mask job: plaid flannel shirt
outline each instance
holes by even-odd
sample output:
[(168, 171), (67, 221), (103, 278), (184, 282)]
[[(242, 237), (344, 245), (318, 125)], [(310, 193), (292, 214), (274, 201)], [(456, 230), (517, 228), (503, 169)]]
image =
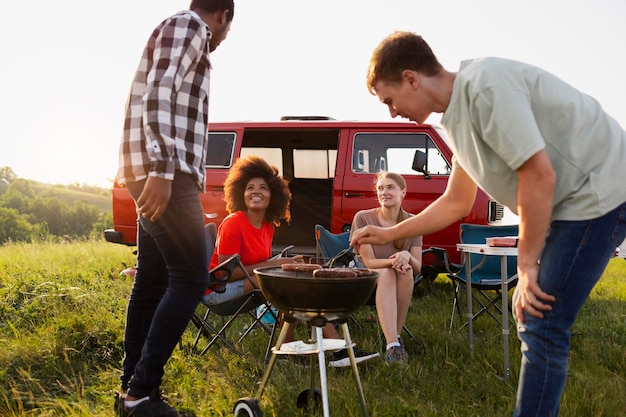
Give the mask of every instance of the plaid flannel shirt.
[(194, 176), (201, 191), (205, 188), (205, 164), (208, 134), (208, 107), (210, 72), (209, 49), (210, 30), (195, 12), (186, 10), (178, 13), (163, 21), (152, 33), (145, 48), (133, 81), (127, 104), (123, 135), (120, 147), (117, 181), (121, 184), (142, 180), (150, 176), (172, 180), (177, 170)]

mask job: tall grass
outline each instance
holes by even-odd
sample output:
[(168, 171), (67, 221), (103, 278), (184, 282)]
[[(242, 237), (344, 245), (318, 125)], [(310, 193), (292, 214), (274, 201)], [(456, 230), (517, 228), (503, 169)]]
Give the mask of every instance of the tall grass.
[[(112, 393), (119, 387), (119, 381), (125, 308), (132, 282), (118, 273), (135, 262), (130, 248), (103, 242), (15, 244), (0, 247), (0, 416), (112, 416)], [(416, 339), (402, 335), (410, 356), (410, 367), (405, 370), (389, 368), (380, 360), (358, 365), (370, 416), (470, 416), (491, 417), (511, 415), (514, 404), (520, 357), (518, 339), (511, 333), (511, 382), (504, 382), (501, 331), (497, 323), (485, 316), (475, 323), (475, 353), (470, 357), (466, 331), (448, 330), (452, 301), (452, 285), (443, 275), (434, 282), (421, 285), (416, 289), (407, 324)], [(612, 261), (581, 313), (573, 330), (570, 370), (561, 408), (561, 416), (624, 416), (626, 408), (626, 262), (617, 259)], [(206, 355), (200, 356), (190, 349), (194, 336), (190, 328), (168, 364), (162, 388), (177, 407), (195, 410), (198, 416), (229, 416), (236, 399), (254, 395), (266, 369), (263, 359), (268, 336), (258, 328), (238, 346), (245, 354), (239, 357), (221, 346), (213, 347)], [(259, 402), (265, 416), (291, 416), (304, 415), (295, 405), (298, 394), (309, 386), (310, 370), (282, 360), (274, 368), (265, 392)], [(328, 380), (331, 414), (335, 416), (362, 416), (351, 370), (328, 368)], [(379, 329), (374, 311), (365, 306), (354, 314), (355, 321), (349, 323), (352, 338), (361, 349), (382, 351)], [(309, 330), (301, 324), (297, 335), (306, 339)], [(243, 331), (245, 324), (242, 320), (236, 330)], [(312, 368), (316, 381), (318, 368)]]

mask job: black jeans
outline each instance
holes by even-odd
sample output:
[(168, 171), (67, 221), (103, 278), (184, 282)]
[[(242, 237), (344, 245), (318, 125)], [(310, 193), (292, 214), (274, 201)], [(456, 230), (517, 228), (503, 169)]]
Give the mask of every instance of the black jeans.
[[(192, 314), (208, 286), (208, 262), (207, 247), (204, 229), (204, 217), (195, 179), (190, 175), (177, 172), (172, 184), (171, 198), (161, 218), (155, 222), (139, 216), (137, 270), (128, 305), (124, 342), (125, 357), (123, 361), (122, 390), (129, 388), (129, 395), (140, 398), (149, 395), (152, 390), (159, 387), (164, 373), (164, 367), (190, 320)], [(145, 181), (128, 184), (128, 189), (136, 202), (142, 191)]]

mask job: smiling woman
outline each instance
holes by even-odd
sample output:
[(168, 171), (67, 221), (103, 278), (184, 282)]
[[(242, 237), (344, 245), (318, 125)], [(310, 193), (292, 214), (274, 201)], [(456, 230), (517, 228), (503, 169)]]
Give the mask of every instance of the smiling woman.
[(251, 156), (239, 158), (233, 165), (224, 184), (224, 199), (229, 215), (219, 224), (214, 252), (210, 262), (211, 269), (230, 258), (233, 254), (239, 254), (242, 263), (252, 278), (249, 282), (242, 271), (237, 270), (220, 291), (206, 290), (205, 301), (209, 304), (224, 302), (241, 294), (249, 292), (259, 285), (254, 269), (267, 266), (279, 266), (285, 263), (302, 262), (301, 256), (272, 259), (272, 243), (274, 235), (274, 226), (280, 225), (281, 221), (289, 221), (291, 217), (289, 207), (291, 196), (286, 180), (279, 176), (277, 168), (269, 164), (260, 156)]

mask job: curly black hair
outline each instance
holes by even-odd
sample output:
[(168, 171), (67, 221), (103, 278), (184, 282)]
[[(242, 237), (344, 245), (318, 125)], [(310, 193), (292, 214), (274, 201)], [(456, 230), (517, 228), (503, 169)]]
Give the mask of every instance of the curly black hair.
[(279, 226), (282, 219), (289, 223), (291, 219), (290, 210), (291, 192), (290, 192), (287, 180), (278, 175), (278, 169), (274, 166), (270, 165), (266, 160), (256, 155), (252, 155), (247, 157), (237, 159), (231, 168), (224, 184), (224, 200), (226, 203), (226, 210), (230, 213), (247, 210), (244, 198), (244, 191), (249, 181), (253, 178), (263, 178), (267, 183), (269, 187), (271, 195), (270, 203), (265, 215), (265, 220)]

